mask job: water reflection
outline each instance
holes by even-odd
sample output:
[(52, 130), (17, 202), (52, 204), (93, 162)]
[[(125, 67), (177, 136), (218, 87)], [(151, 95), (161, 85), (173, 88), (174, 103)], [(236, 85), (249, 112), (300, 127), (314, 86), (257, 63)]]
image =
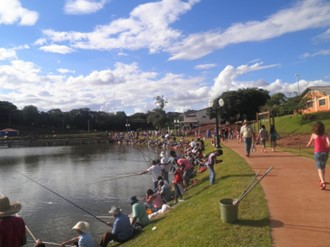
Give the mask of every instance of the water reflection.
[[(103, 232), (108, 229), (105, 225), (65, 200), (25, 177), (20, 174), (23, 174), (43, 185), (97, 216), (108, 215), (109, 208), (115, 204), (121, 206), (125, 213), (130, 213), (128, 198), (132, 195), (142, 196), (148, 188), (152, 187), (151, 175), (131, 176), (124, 179), (124, 176), (133, 172), (141, 171), (147, 168), (146, 160), (156, 157), (156, 151), (143, 150), (130, 146), (113, 144), (115, 145), (106, 145), (62, 147), (0, 149), (0, 193), (8, 196), (11, 201), (20, 201), (23, 206), (20, 212), (27, 225), (36, 237), (44, 240), (57, 243), (72, 237), (74, 232), (71, 228), (78, 220), (87, 220), (91, 225), (91, 232), (98, 240)], [(123, 177), (119, 179), (112, 179), (116, 177)]]

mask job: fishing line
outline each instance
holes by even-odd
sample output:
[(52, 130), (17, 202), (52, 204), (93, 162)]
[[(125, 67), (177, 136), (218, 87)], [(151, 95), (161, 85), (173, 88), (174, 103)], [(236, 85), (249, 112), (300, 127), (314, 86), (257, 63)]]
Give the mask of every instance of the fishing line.
[(81, 207), (75, 203), (64, 197), (58, 193), (42, 184), (35, 180), (29, 177), (28, 176), (17, 171), (17, 173), (33, 182), (39, 185), (49, 191), (66, 201), (76, 207), (88, 214), (90, 215), (99, 221), (107, 225), (107, 222), (104, 221), (97, 217), (93, 214), (87, 210)]
[[(140, 148), (137, 148), (137, 150), (141, 153), (143, 158), (145, 161), (148, 168), (149, 168), (149, 164), (152, 160), (152, 158), (144, 153)], [(149, 158), (149, 161), (147, 161), (146, 157)]]
[(134, 174), (132, 174), (124, 176), (116, 177), (103, 180), (102, 180), (98, 182), (102, 182), (116, 180), (129, 177), (141, 175), (136, 173)]

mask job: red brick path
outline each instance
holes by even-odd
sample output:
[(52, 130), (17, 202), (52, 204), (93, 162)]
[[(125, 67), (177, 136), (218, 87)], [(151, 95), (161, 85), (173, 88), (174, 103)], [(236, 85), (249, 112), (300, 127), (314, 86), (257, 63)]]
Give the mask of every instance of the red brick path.
[[(283, 152), (272, 152), (262, 153), (259, 146), (257, 152), (251, 154), (249, 158), (245, 157), (244, 148), (243, 144), (233, 140), (221, 144), (233, 150), (244, 158), (251, 168), (257, 172), (261, 169), (265, 170), (272, 166), (272, 171), (261, 181), (261, 185), (265, 193), (270, 216), (270, 223), (273, 246), (278, 247), (330, 247), (330, 183), (328, 183), (325, 191), (319, 189), (320, 184), (315, 166), (313, 160), (302, 157), (298, 157), (292, 154)], [(326, 178), (330, 181), (330, 170), (326, 170)]]

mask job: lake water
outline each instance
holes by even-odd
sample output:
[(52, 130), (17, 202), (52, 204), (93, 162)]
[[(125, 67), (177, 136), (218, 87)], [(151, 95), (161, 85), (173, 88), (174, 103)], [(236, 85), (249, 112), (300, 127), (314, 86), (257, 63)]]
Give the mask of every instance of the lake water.
[[(148, 188), (152, 188), (153, 184), (150, 175), (131, 175), (135, 173), (147, 169), (149, 160), (158, 156), (159, 151), (140, 148), (128, 145), (110, 144), (112, 145), (90, 145), (55, 147), (21, 148), (0, 148), (0, 193), (9, 197), (11, 202), (18, 201), (22, 204), (22, 209), (19, 213), (35, 237), (45, 241), (59, 243), (75, 236), (75, 231), (71, 230), (72, 226), (80, 220), (90, 222), (91, 232), (98, 242), (103, 232), (110, 229), (103, 223), (99, 221), (78, 207), (82, 208), (96, 216), (109, 216), (108, 212), (112, 205), (119, 205), (126, 214), (130, 213), (130, 206), (127, 201), (131, 195), (136, 195), (141, 198)], [(103, 218), (104, 222), (112, 219)], [(28, 240), (32, 239), (27, 232)], [(33, 246), (32, 243), (26, 246)]]

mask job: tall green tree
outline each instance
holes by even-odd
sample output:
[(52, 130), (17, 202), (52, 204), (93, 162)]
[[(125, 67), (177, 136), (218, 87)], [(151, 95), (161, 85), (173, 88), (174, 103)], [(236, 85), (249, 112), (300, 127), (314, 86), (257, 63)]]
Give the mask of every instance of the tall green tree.
[(220, 113), (223, 119), (230, 121), (235, 121), (241, 119), (246, 118), (251, 120), (256, 118), (256, 113), (260, 111), (260, 107), (264, 105), (270, 97), (268, 91), (263, 89), (257, 88), (247, 88), (245, 89), (240, 89), (236, 91), (229, 91), (225, 92), (216, 99), (215, 102), (217, 105), (220, 98), (224, 100), (224, 105), (221, 109), (220, 107), (214, 104), (214, 106)]
[(40, 118), (39, 112), (37, 107), (32, 105), (27, 105), (29, 106), (25, 106), (22, 110), (22, 114), (24, 123), (29, 126), (33, 125), (34, 126), (38, 126)]
[(147, 115), (148, 115), (147, 119), (147, 123), (151, 123), (155, 128), (160, 129), (165, 127), (168, 120), (166, 114), (166, 112), (162, 109), (158, 108), (151, 111), (149, 111)]
[(17, 107), (13, 104), (9, 102), (5, 101), (0, 101), (0, 122), (8, 124), (8, 126), (10, 126), (12, 122), (12, 119), (13, 113), (14, 115), (17, 110)]

